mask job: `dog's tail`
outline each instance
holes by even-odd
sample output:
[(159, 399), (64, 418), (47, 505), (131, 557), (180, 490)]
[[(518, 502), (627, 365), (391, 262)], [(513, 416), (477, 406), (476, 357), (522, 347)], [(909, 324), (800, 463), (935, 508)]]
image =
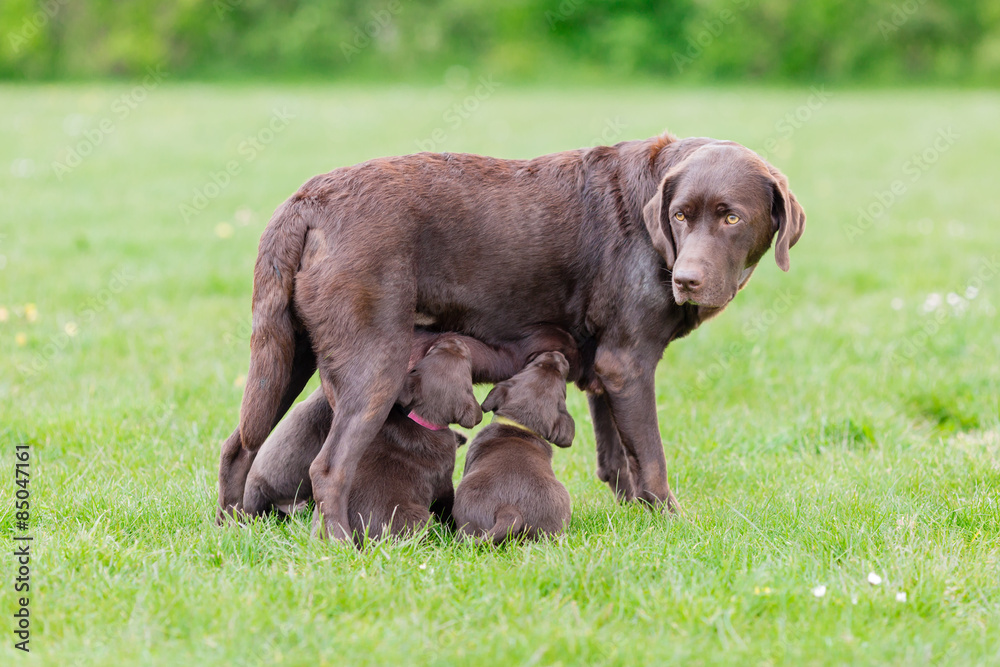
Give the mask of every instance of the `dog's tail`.
[(278, 414), (290, 385), (297, 356), (297, 345), (309, 344), (296, 334), (291, 307), (294, 276), (298, 269), (311, 219), (315, 215), (309, 203), (293, 197), (280, 206), (275, 212), (261, 237), (254, 273), (252, 304), (251, 358), (240, 413), (240, 431), (243, 448), (252, 451), (259, 449), (282, 414)]
[(495, 544), (499, 544), (523, 532), (525, 525), (524, 519), (519, 509), (512, 505), (502, 505), (498, 509), (495, 515), (495, 525), (483, 535), (483, 541)]

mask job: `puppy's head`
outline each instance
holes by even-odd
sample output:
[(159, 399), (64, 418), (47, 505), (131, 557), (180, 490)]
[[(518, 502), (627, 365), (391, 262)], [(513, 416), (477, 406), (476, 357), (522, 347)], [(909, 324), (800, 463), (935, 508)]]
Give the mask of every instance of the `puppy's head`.
[(570, 447), (575, 433), (575, 425), (565, 406), (566, 383), (570, 365), (560, 352), (544, 352), (535, 357), (523, 370), (510, 379), (496, 385), (483, 403), (483, 409), (516, 421), (557, 446)]
[(471, 354), (466, 344), (457, 338), (444, 338), (432, 347), (409, 374), (397, 402), (429, 422), (442, 425), (457, 423), (466, 428), (472, 428), (482, 420), (482, 410), (473, 393)]
[(643, 210), (646, 225), (654, 245), (672, 271), (672, 289), (677, 304), (691, 303), (709, 308), (723, 308), (747, 282), (754, 268), (775, 238), (775, 260), (782, 270), (789, 270), (789, 248), (797, 242), (805, 228), (805, 213), (790, 190), (785, 176), (752, 151), (734, 142), (699, 139), (677, 141), (666, 149), (673, 156), (654, 196)]

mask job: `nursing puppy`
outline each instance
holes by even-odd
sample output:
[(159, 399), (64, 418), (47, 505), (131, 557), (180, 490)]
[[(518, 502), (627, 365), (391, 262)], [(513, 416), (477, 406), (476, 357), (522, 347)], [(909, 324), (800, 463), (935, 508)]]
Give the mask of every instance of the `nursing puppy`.
[[(454, 495), (452, 479), (456, 449), (466, 439), (447, 428), (448, 422), (473, 426), (481, 420), (482, 412), (472, 392), (471, 354), (468, 346), (458, 337), (440, 339), (409, 374), (403, 390), (379, 432), (360, 460), (350, 494), (350, 529), (359, 547), (365, 538), (378, 539), (388, 533), (395, 536), (419, 530), (429, 519), (432, 506), (443, 520), (449, 519)], [(274, 509), (286, 514), (302, 507), (312, 494), (308, 469), (329, 433), (334, 413), (322, 391), (317, 391), (295, 408), (266, 441), (250, 469), (244, 494), (244, 511), (253, 517)]]
[(455, 496), (454, 517), (462, 535), (475, 537), (496, 543), (521, 535), (534, 539), (559, 534), (571, 520), (571, 501), (565, 486), (556, 479), (551, 466), (552, 452), (551, 442), (561, 447), (570, 447), (575, 431), (574, 423), (565, 406), (565, 384), (570, 365), (559, 352), (547, 352), (538, 356), (522, 371), (508, 381), (500, 383), (491, 391), (483, 405), (483, 410), (495, 412), (493, 421), (480, 432), (469, 447), (464, 475)]

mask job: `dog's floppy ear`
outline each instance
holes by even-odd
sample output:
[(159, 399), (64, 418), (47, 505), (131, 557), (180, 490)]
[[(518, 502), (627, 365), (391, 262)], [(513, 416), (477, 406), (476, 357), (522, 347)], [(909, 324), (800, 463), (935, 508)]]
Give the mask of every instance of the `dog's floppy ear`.
[(676, 174), (671, 170), (662, 180), (657, 189), (656, 193), (643, 208), (643, 217), (654, 248), (665, 260), (668, 269), (672, 269), (676, 258), (676, 250), (669, 220), (665, 218), (669, 213), (669, 205), (672, 198)]
[(769, 170), (773, 180), (773, 189), (772, 218), (777, 231), (777, 236), (775, 246), (775, 259), (777, 264), (782, 270), (787, 272), (790, 266), (789, 257), (789, 250), (800, 238), (804, 230), (806, 219), (804, 211), (789, 188), (787, 178), (777, 169), (768, 165)]
[(418, 393), (420, 388), (421, 379), (418, 371), (414, 370), (409, 373), (405, 379), (401, 390), (395, 402), (403, 407), (409, 407)]
[(483, 412), (480, 405), (476, 400), (470, 390), (468, 399), (464, 408), (455, 421), (463, 427), (469, 429), (473, 428), (481, 422), (483, 417)]
[(506, 383), (499, 383), (491, 390), (482, 404), (482, 410), (485, 412), (494, 412), (502, 405), (506, 402), (508, 387)]
[(549, 440), (554, 444), (562, 448), (566, 448), (570, 447), (575, 435), (575, 422), (566, 410), (560, 410), (560, 415), (555, 425), (552, 436)]

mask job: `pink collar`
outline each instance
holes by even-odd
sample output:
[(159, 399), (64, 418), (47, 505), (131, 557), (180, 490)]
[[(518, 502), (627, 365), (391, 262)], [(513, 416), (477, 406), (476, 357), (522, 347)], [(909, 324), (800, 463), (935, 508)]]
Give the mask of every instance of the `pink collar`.
[(433, 431), (440, 431), (448, 428), (447, 425), (440, 425), (432, 423), (422, 418), (416, 412), (412, 411), (407, 415), (411, 420), (423, 427)]

